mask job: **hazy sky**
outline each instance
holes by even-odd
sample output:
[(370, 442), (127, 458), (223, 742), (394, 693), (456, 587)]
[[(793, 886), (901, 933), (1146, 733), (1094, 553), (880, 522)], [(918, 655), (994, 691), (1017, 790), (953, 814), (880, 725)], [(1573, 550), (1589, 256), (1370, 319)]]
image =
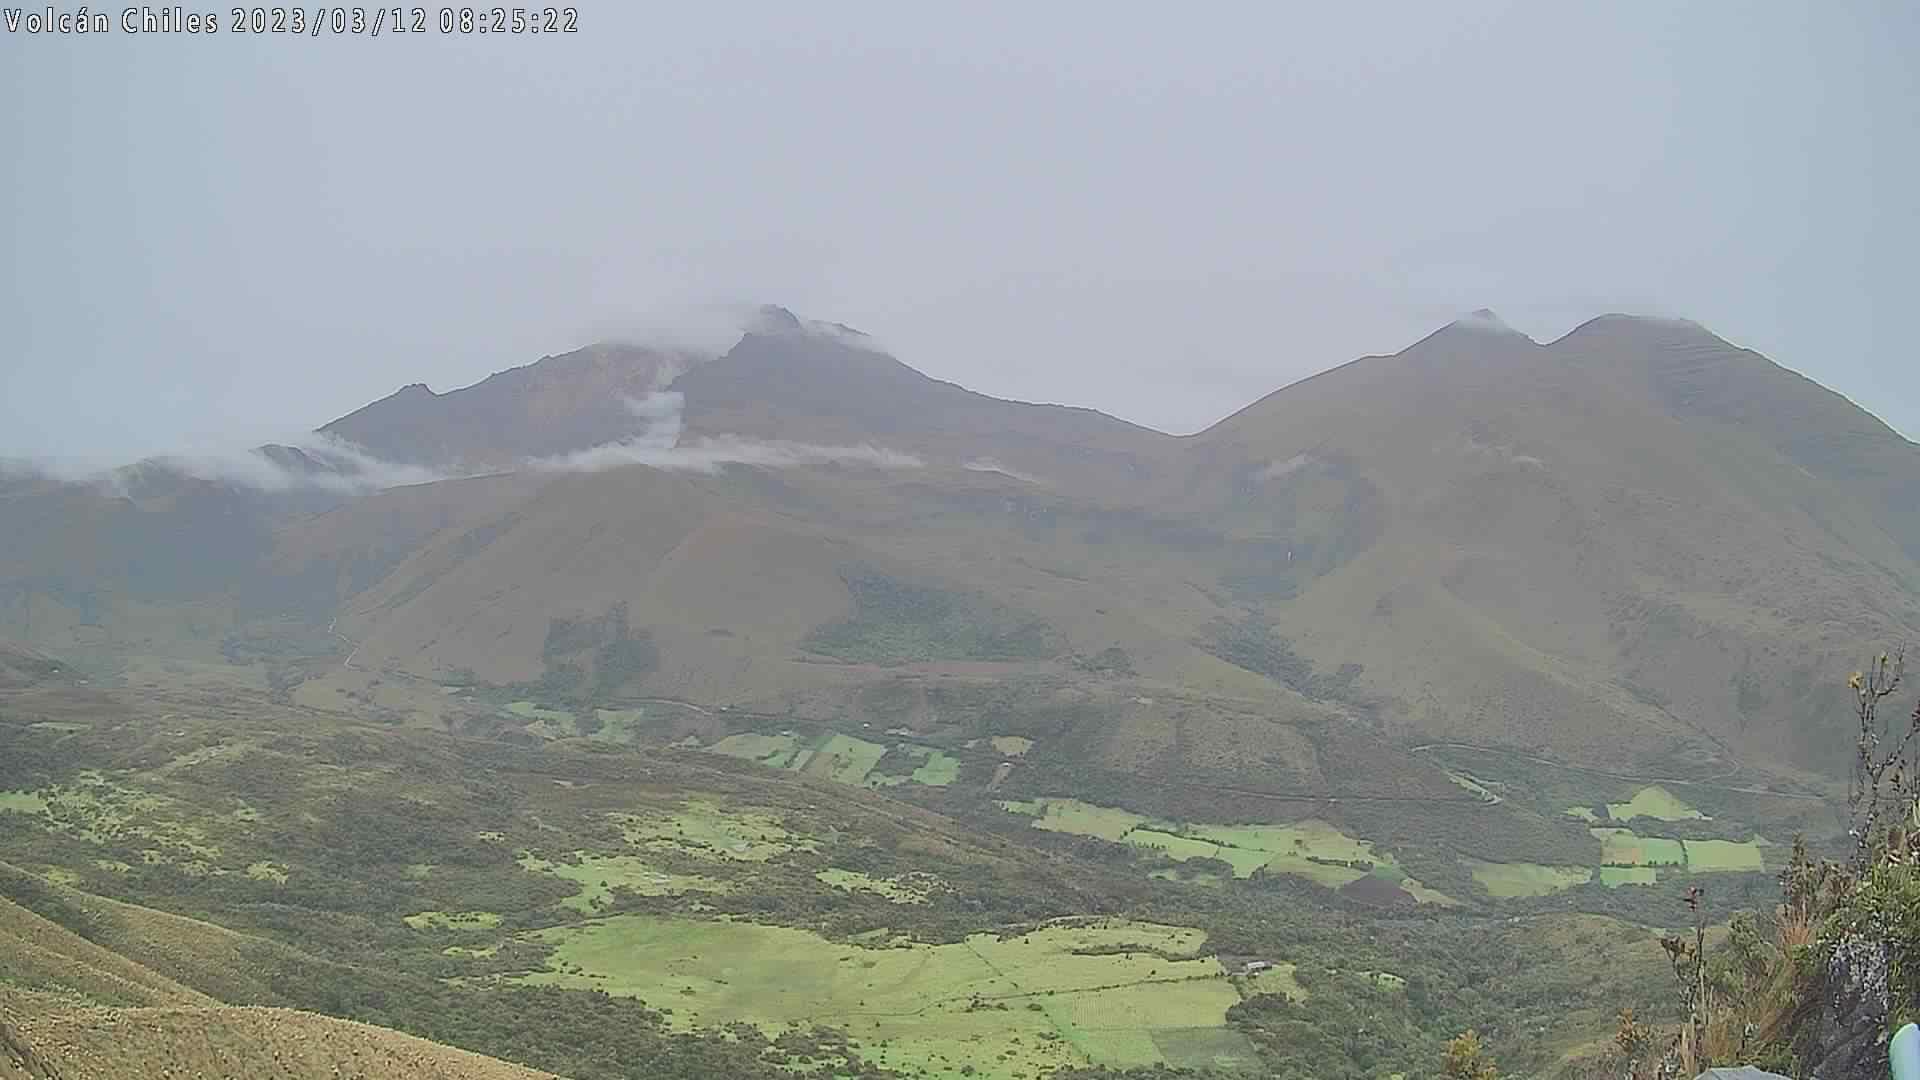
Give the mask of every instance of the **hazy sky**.
[(1920, 5), (1888, 3), (953, 4), (659, 5), (587, 1), (568, 38), (127, 36), (0, 36), (4, 288), (0, 288), (0, 452), (117, 460), (159, 450), (286, 437), (417, 380), (442, 391), (603, 335), (674, 322), (676, 312), (764, 300), (868, 330), (921, 370), (996, 395), (1084, 404), (1170, 431), (1191, 431), (1294, 379), (1361, 354), (1399, 349), (1459, 312), (1486, 305), (1540, 338), (1608, 309), (1685, 315), (1848, 394), (1909, 434), (1920, 434), (1920, 362), (1909, 337), (1920, 280)]

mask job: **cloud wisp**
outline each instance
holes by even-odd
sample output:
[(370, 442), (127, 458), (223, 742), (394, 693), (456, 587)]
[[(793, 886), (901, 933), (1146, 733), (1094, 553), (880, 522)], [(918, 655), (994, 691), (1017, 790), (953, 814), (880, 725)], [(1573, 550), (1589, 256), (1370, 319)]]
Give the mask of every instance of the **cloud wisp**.
[(521, 469), (550, 472), (594, 472), (630, 466), (711, 473), (728, 464), (778, 468), (825, 464), (853, 464), (896, 469), (923, 467), (925, 463), (916, 456), (866, 444), (834, 446), (782, 441), (750, 440), (727, 436), (699, 440), (687, 445), (679, 444), (684, 428), (684, 394), (664, 390), (626, 401), (628, 408), (646, 426), (633, 437), (561, 455), (523, 461)]
[(926, 462), (914, 455), (868, 444), (838, 446), (721, 436), (682, 445), (684, 394), (658, 391), (624, 402), (642, 426), (632, 437), (559, 455), (523, 459), (504, 469), (445, 470), (386, 461), (343, 439), (319, 433), (243, 450), (204, 449), (159, 455), (117, 468), (88, 467), (49, 459), (11, 460), (1, 463), (7, 471), (91, 486), (112, 497), (132, 497), (150, 482), (171, 474), (268, 493), (315, 491), (347, 496), (456, 478), (505, 472), (587, 473), (634, 466), (676, 471), (712, 473), (732, 464), (775, 469), (839, 463), (890, 469), (920, 469)]

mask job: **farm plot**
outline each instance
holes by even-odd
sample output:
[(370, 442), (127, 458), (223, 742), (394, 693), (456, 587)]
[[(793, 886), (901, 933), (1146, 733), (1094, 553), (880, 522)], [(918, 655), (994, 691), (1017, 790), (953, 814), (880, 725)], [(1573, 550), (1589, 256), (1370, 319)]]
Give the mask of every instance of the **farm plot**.
[[(1392, 856), (1376, 851), (1370, 842), (1347, 836), (1329, 822), (1309, 820), (1282, 825), (1188, 825), (1148, 818), (1128, 811), (1061, 798), (1042, 798), (1024, 802), (1006, 801), (997, 804), (1009, 812), (1032, 817), (1035, 828), (1085, 835), (1127, 844), (1181, 861), (1199, 858), (1216, 859), (1232, 865), (1234, 877), (1244, 879), (1259, 871), (1292, 874), (1336, 890), (1373, 873), (1407, 893), (1415, 902), (1454, 905), (1458, 901), (1407, 876)], [(1152, 875), (1165, 880), (1186, 881), (1180, 874), (1155, 870)]]
[(1639, 837), (1630, 829), (1610, 827), (1596, 827), (1589, 830), (1602, 844), (1602, 864), (1614, 866), (1654, 866), (1661, 865), (1680, 866), (1686, 863), (1685, 849), (1679, 840)]
[(1663, 787), (1651, 786), (1639, 789), (1630, 801), (1623, 803), (1607, 803), (1608, 816), (1615, 821), (1627, 822), (1637, 817), (1645, 817), (1666, 821), (1691, 820), (1707, 820), (1706, 815), (1684, 802)]
[[(1156, 1041), (1163, 1030), (1178, 1054), (1194, 1059), (1204, 1046), (1231, 1057), (1224, 1013), (1241, 999), (1216, 960), (1200, 955), (1205, 935), (1187, 928), (1113, 920), (1057, 922), (1015, 937), (979, 933), (960, 943), (870, 948), (828, 940), (808, 931), (774, 926), (625, 915), (536, 932), (534, 938), (555, 946), (545, 971), (515, 978), (522, 983), (598, 990), (672, 1004), (674, 1022), (689, 1028), (747, 1021), (774, 1032), (795, 1021), (843, 1026), (878, 1064), (939, 1077), (975, 1076), (1007, 1080), (1077, 1063), (1122, 1066), (1172, 1063)], [(1224, 1033), (1211, 1043), (1201, 1030)]]
[(1756, 839), (1738, 843), (1725, 840), (1688, 840), (1683, 842), (1689, 871), (1698, 873), (1709, 872), (1757, 872), (1766, 869), (1760, 840)]
[(608, 856), (575, 852), (571, 862), (542, 859), (524, 852), (517, 861), (522, 868), (531, 872), (551, 874), (583, 886), (580, 892), (561, 901), (562, 905), (584, 914), (593, 914), (612, 898), (614, 888), (624, 888), (644, 896), (670, 896), (694, 891), (723, 893), (729, 887), (724, 883), (700, 876), (668, 873), (660, 870), (640, 858), (622, 855)]
[(705, 748), (707, 752), (755, 761), (765, 765), (853, 785), (877, 788), (911, 782), (932, 786), (947, 786), (958, 778), (961, 761), (944, 751), (931, 747), (895, 744), (895, 749), (920, 759), (922, 763), (909, 775), (892, 776), (875, 773), (874, 768), (889, 751), (888, 745), (836, 732), (807, 738), (789, 732), (776, 734), (740, 733), (730, 735)]
[(1589, 882), (1593, 879), (1594, 871), (1589, 867), (1551, 866), (1529, 863), (1500, 863), (1468, 858), (1463, 860), (1475, 879), (1490, 895), (1500, 899), (1546, 895)]

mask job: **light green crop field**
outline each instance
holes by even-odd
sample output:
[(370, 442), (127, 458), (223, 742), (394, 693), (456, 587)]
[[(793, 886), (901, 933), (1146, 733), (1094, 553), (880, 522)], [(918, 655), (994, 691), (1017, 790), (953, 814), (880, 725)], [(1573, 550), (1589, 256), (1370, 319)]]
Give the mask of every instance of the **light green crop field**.
[(1033, 740), (1025, 737), (1001, 735), (992, 737), (990, 741), (995, 750), (1006, 757), (1017, 757), (1022, 756), (1030, 750), (1034, 744)]
[(947, 1076), (1015, 1077), (1069, 1064), (1154, 1065), (1167, 1060), (1153, 1041), (1157, 1029), (1223, 1029), (1226, 1010), (1241, 999), (1215, 959), (1199, 957), (1205, 936), (1193, 929), (1111, 920), (1062, 922), (1008, 939), (983, 933), (956, 944), (876, 948), (833, 942), (809, 931), (761, 925), (624, 915), (538, 932), (533, 936), (556, 946), (546, 971), (517, 978), (522, 983), (605, 990), (671, 1005), (675, 1021), (685, 1028), (748, 1021), (773, 1032), (793, 1020), (841, 1025), (881, 1064)]
[(1057, 798), (1042, 798), (1027, 804), (1002, 803), (1002, 807), (1021, 812), (1016, 806), (1037, 806), (1040, 814), (1033, 827), (1088, 836), (1119, 842), (1133, 829), (1150, 823), (1144, 816), (1115, 808), (1100, 807), (1073, 799)]
[(1708, 872), (1761, 871), (1766, 868), (1759, 841), (1736, 842), (1721, 840), (1689, 840), (1683, 842), (1688, 870), (1694, 872)]
[(1227, 1072), (1250, 1072), (1258, 1069), (1259, 1059), (1256, 1049), (1246, 1036), (1235, 1030), (1213, 1027), (1185, 1029), (1157, 1029), (1152, 1034), (1153, 1043), (1167, 1062), (1175, 1067), (1195, 1069), (1211, 1069)]
[(675, 850), (705, 858), (722, 858), (746, 861), (763, 861), (791, 850), (814, 850), (814, 843), (787, 830), (778, 817), (743, 809), (729, 808), (704, 800), (690, 800), (671, 816), (647, 816), (617, 813), (607, 816), (621, 825), (627, 843), (649, 850)]
[(523, 852), (517, 861), (521, 867), (531, 872), (551, 874), (581, 885), (582, 891), (561, 901), (562, 905), (585, 914), (593, 914), (612, 897), (613, 889), (623, 887), (643, 896), (679, 895), (690, 891), (727, 892), (727, 884), (696, 875), (673, 874), (661, 871), (639, 857), (589, 855), (583, 852), (574, 852), (575, 862), (553, 862)]
[[(1348, 836), (1327, 822), (1313, 819), (1286, 825), (1196, 826), (1189, 829), (1189, 834), (1221, 843), (1221, 853), (1217, 856), (1235, 865), (1236, 876), (1249, 876), (1255, 868), (1263, 867), (1270, 873), (1289, 873), (1332, 888), (1338, 888), (1367, 875), (1368, 870), (1330, 863), (1358, 862), (1399, 871), (1398, 864), (1389, 856), (1376, 852), (1370, 842)], [(1400, 874), (1401, 883), (1419, 901), (1422, 891), (1434, 899), (1441, 895)]]
[(769, 735), (754, 733), (740, 733), (727, 736), (705, 749), (709, 752), (755, 761), (777, 768), (788, 768), (798, 747), (798, 739), (791, 734)]
[(886, 746), (835, 732), (813, 748), (814, 753), (805, 762), (794, 767), (807, 775), (817, 776), (852, 785), (862, 784), (873, 767), (886, 752)]
[(1576, 818), (1590, 824), (1597, 824), (1604, 819), (1594, 812), (1593, 808), (1586, 806), (1574, 806), (1562, 811), (1565, 815)]
[(570, 711), (544, 708), (531, 701), (516, 701), (505, 706), (505, 711), (514, 716), (530, 721), (525, 728), (528, 733), (547, 739), (569, 738), (577, 734), (574, 714)]
[(793, 734), (740, 733), (728, 736), (705, 748), (709, 752), (755, 761), (762, 764), (858, 786), (877, 787), (893, 786), (910, 781), (930, 786), (948, 786), (958, 778), (961, 760), (937, 748), (899, 744), (899, 748), (921, 759), (923, 763), (910, 775), (892, 777), (871, 772), (888, 750), (889, 746), (837, 732), (804, 740)]
[(1657, 884), (1658, 878), (1656, 868), (1649, 866), (1621, 867), (1614, 866), (1604, 866), (1599, 869), (1599, 881), (1607, 887), (1618, 887), (1624, 885), (1650, 885)]
[(1640, 789), (1628, 803), (1607, 803), (1608, 815), (1616, 821), (1629, 821), (1637, 817), (1647, 817), (1666, 821), (1689, 820), (1706, 820), (1706, 816), (1699, 811), (1679, 799), (1663, 787), (1649, 786)]
[(862, 872), (834, 868), (816, 872), (815, 878), (826, 884), (852, 892), (869, 892), (899, 904), (922, 904), (927, 902), (932, 882), (911, 879), (891, 878), (874, 878)]
[(0, 791), (0, 812), (10, 812), (32, 814), (45, 814), (48, 808), (48, 800), (38, 793), (23, 791)]
[(426, 911), (404, 917), (404, 923), (416, 929), (481, 930), (497, 928), (503, 920), (500, 914), (484, 911), (450, 912)]
[(1399, 882), (1400, 886), (1419, 903), (1425, 904), (1429, 903), (1447, 907), (1461, 907), (1461, 901), (1439, 890), (1434, 889), (1411, 877), (1404, 877)]
[(125, 843), (130, 839), (143, 845), (141, 857), (147, 865), (172, 865), (192, 875), (223, 873), (221, 848), (196, 821), (202, 818), (196, 808), (154, 793), (116, 783), (95, 769), (78, 772), (73, 782), (30, 791), (0, 792), (0, 812), (47, 815), (53, 819), (53, 830), (90, 844)]
[(289, 879), (289, 870), (287, 865), (271, 861), (263, 860), (250, 863), (245, 870), (247, 876), (255, 880), (270, 881), (279, 884), (286, 884)]
[[(1247, 878), (1259, 870), (1296, 875), (1335, 890), (1382, 868), (1418, 902), (1455, 906), (1459, 901), (1406, 876), (1392, 856), (1376, 851), (1371, 842), (1348, 836), (1329, 823), (1314, 819), (1283, 825), (1183, 825), (1149, 818), (1120, 809), (1093, 805), (1070, 799), (1045, 797), (1025, 802), (1004, 801), (997, 804), (1008, 811), (1036, 818), (1033, 827), (1090, 836), (1154, 850), (1174, 859), (1215, 858), (1231, 864), (1236, 878)], [(1151, 875), (1165, 880), (1186, 881), (1182, 876), (1159, 870)]]
[(1249, 997), (1256, 994), (1273, 994), (1282, 995), (1296, 1001), (1303, 1001), (1309, 996), (1304, 987), (1299, 984), (1296, 978), (1297, 965), (1290, 963), (1276, 963), (1274, 967), (1239, 979)]
[(927, 752), (925, 763), (915, 770), (911, 777), (914, 782), (929, 786), (949, 786), (958, 778), (961, 764), (958, 759), (940, 750), (935, 749)]
[(602, 726), (590, 736), (592, 740), (625, 744), (631, 744), (637, 741), (647, 713), (643, 708), (622, 710), (598, 709), (596, 713)]
[(1219, 858), (1221, 849), (1219, 845), (1212, 842), (1144, 828), (1131, 830), (1125, 835), (1124, 842), (1135, 846), (1162, 851), (1170, 857), (1182, 861), (1193, 858)]
[(1686, 854), (1681, 842), (1674, 839), (1639, 837), (1630, 829), (1597, 827), (1589, 830), (1602, 843), (1603, 851), (1601, 862), (1606, 865), (1629, 866), (1684, 865), (1686, 861)]
[(1589, 882), (1593, 879), (1594, 871), (1586, 867), (1559, 867), (1528, 863), (1497, 863), (1468, 858), (1462, 860), (1477, 881), (1494, 897), (1503, 899), (1546, 895)]

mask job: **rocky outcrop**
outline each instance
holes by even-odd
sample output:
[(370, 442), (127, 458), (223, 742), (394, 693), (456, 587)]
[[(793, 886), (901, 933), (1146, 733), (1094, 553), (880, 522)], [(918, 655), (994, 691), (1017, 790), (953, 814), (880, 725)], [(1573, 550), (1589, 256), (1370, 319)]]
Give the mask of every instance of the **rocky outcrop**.
[(1808, 1059), (1813, 1080), (1885, 1080), (1888, 1074), (1889, 959), (1885, 944), (1858, 937), (1846, 940), (1835, 948), (1825, 970), (1817, 1025), (1810, 1040)]

